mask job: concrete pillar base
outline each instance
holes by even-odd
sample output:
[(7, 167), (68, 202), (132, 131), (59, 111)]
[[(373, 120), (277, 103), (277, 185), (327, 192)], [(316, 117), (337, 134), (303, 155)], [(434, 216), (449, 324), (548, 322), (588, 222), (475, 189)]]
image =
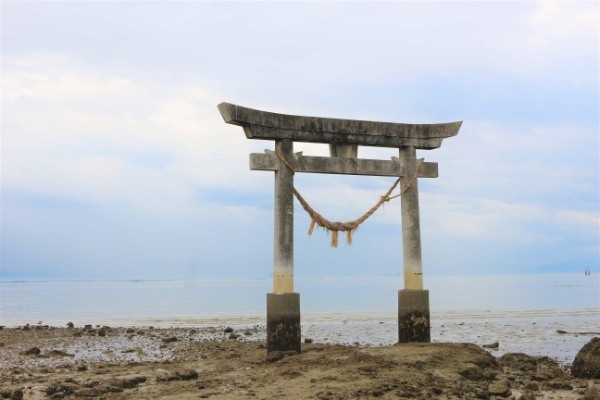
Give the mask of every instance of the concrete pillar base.
[(428, 290), (405, 290), (398, 291), (398, 325), (399, 343), (418, 342), (431, 342), (430, 325), (429, 293)]
[(276, 351), (291, 351), (301, 352), (301, 336), (300, 313), (300, 297), (299, 293), (285, 293), (281, 294), (271, 293), (267, 293), (267, 352)]

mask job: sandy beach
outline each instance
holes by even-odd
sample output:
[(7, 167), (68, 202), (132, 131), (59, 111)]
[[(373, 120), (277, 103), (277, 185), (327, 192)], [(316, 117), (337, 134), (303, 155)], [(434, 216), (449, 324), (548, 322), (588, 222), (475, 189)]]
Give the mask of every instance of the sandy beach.
[(147, 326), (126, 327), (80, 326), (59, 328), (39, 324), (16, 328), (0, 329), (0, 386), (3, 396), (31, 399), (95, 397), (105, 399), (232, 399), (245, 398), (268, 399), (280, 398), (303, 399), (505, 399), (579, 399), (600, 385), (600, 380), (571, 378), (568, 363), (560, 363), (555, 358), (485, 349), (473, 343), (448, 343), (389, 345), (337, 344), (334, 336), (323, 337), (313, 328), (313, 338), (306, 337), (301, 354), (265, 353), (263, 325), (249, 325), (159, 328)]

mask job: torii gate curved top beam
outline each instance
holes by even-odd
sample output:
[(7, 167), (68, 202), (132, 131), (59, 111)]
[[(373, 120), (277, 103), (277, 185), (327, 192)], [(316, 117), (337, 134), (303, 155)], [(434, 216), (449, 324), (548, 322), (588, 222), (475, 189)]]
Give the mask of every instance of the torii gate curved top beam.
[(242, 126), (247, 138), (270, 140), (283, 139), (288, 139), (299, 142), (306, 142), (370, 146), (399, 148), (406, 146), (412, 146), (417, 149), (434, 149), (440, 147), (443, 139), (457, 135), (463, 121), (434, 124), (412, 124), (381, 122), (288, 115), (262, 111), (224, 102), (217, 106), (226, 123)]

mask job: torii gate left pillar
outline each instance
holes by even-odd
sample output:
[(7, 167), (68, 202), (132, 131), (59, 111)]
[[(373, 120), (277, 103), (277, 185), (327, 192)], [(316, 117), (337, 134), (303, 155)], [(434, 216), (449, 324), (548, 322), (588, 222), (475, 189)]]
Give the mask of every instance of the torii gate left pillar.
[[(282, 166), (275, 171), (274, 226), (274, 256), (273, 293), (267, 293), (267, 352), (274, 351), (301, 351), (300, 298), (299, 293), (294, 293), (294, 238), (293, 170)], [(287, 159), (291, 159), (293, 152), (293, 143), (289, 138), (275, 141), (275, 150)]]
[[(250, 154), (250, 169), (275, 171), (275, 224), (273, 293), (267, 294), (267, 351), (301, 351), (300, 301), (299, 294), (294, 292), (293, 214), (293, 172), (324, 173), (402, 177), (401, 188), (404, 194), (401, 199), (404, 277), (404, 289), (398, 292), (398, 342), (430, 342), (429, 293), (423, 289), (417, 177), (437, 178), (437, 163), (416, 162), (416, 149), (434, 149), (440, 147), (443, 139), (456, 135), (462, 123), (458, 122), (439, 124), (405, 124), (285, 115), (261, 111), (222, 102), (218, 107), (225, 122), (242, 126), (247, 137), (252, 139), (275, 140), (275, 155), (271, 150), (264, 154)], [(399, 149), (399, 157), (391, 160), (369, 160), (356, 158), (358, 145), (384, 147), (394, 147)], [(293, 153), (293, 141), (329, 144), (331, 157), (311, 157)]]

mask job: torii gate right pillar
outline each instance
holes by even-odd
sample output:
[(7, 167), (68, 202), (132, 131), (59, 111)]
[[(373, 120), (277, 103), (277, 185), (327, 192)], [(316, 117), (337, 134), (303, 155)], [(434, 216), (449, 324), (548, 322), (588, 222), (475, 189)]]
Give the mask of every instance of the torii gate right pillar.
[[(401, 199), (404, 283), (404, 290), (398, 291), (398, 334), (400, 343), (413, 342), (430, 342), (430, 321), (429, 292), (423, 289), (422, 258), (421, 252), (420, 223), (418, 191), (418, 180), (411, 182), (407, 179), (401, 179), (401, 189), (404, 193)], [(416, 161), (416, 149), (412, 146), (400, 147), (399, 157), (404, 177), (415, 176), (415, 170), (418, 166)]]

